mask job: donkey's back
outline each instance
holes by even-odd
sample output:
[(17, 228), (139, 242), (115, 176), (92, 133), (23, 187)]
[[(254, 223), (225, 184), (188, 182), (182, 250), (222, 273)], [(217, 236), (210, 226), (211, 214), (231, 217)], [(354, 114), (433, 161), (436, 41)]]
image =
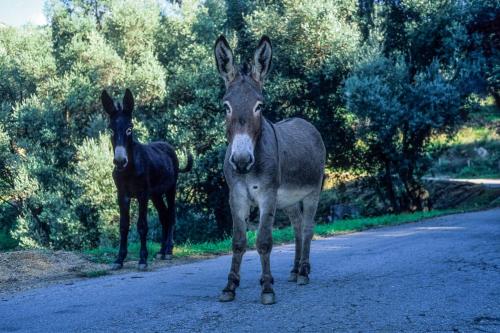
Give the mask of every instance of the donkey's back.
[(162, 193), (176, 185), (176, 182), (179, 171), (179, 164), (177, 156), (173, 147), (169, 144), (165, 142), (154, 142), (147, 144), (140, 144), (140, 148), (136, 151), (140, 157), (135, 160), (141, 165), (138, 169), (144, 172), (144, 174), (148, 179), (149, 190), (153, 193)]
[(177, 156), (173, 147), (169, 143), (165, 142), (158, 141), (147, 144), (142, 145), (144, 153), (149, 162), (152, 169), (158, 169), (158, 171), (165, 171), (165, 168), (171, 168), (173, 172), (177, 175), (179, 168), (179, 162)]

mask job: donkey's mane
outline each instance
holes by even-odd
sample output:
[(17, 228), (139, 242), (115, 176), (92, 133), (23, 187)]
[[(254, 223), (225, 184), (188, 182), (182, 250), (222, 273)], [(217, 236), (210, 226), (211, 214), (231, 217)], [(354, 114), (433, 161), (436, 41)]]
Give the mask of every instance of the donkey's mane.
[(244, 62), (243, 64), (239, 66), (239, 73), (242, 75), (246, 75), (244, 76), (250, 75), (252, 68), (251, 64), (248, 62)]
[(115, 107), (117, 111), (117, 113), (121, 113), (123, 111), (123, 107), (121, 103), (117, 101), (115, 101)]

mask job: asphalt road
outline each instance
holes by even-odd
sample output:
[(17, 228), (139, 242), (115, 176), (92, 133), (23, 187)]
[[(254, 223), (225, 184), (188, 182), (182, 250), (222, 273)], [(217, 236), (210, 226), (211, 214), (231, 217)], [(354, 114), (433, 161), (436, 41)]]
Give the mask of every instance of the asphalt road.
[(293, 255), (293, 248), (289, 246), (276, 247), (271, 257), (278, 303), (270, 306), (261, 305), (259, 284), (260, 264), (255, 250), (245, 254), (242, 273), (242, 284), (233, 303), (218, 303), (217, 298), (225, 282), (230, 262), (229, 256), (161, 269), (153, 272), (139, 272), (80, 281), (70, 285), (57, 285), (6, 296), (0, 298), (0, 332), (7, 332), (167, 332), (446, 332), (500, 332), (500, 209), (449, 216), (415, 223), (318, 240), (313, 242), (311, 285), (299, 286), (286, 281)]
[(440, 181), (440, 182), (444, 181), (454, 183), (465, 183), (472, 184), (481, 185), (486, 188), (490, 188), (494, 189), (496, 188), (500, 188), (500, 179), (467, 179), (463, 178), (457, 179), (459, 178), (437, 177), (423, 177), (424, 180), (433, 181)]

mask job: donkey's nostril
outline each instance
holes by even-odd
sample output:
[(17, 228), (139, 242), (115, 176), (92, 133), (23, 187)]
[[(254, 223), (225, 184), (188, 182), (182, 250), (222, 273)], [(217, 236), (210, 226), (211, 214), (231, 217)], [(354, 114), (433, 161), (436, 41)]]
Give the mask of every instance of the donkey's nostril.
[(238, 173), (247, 173), (250, 169), (254, 162), (254, 157), (250, 154), (242, 154), (244, 155), (233, 156), (232, 155), (230, 160), (233, 167)]
[(126, 166), (127, 162), (128, 162), (127, 159), (113, 159), (113, 163), (118, 167), (122, 168), (122, 167)]
[(124, 168), (127, 164), (128, 162), (127, 155), (125, 147), (121, 146), (117, 146), (115, 149), (114, 158), (114, 164), (119, 168)]
[(254, 156), (252, 155), (250, 155), (250, 159), (249, 166), (252, 166), (254, 164), (255, 160)]

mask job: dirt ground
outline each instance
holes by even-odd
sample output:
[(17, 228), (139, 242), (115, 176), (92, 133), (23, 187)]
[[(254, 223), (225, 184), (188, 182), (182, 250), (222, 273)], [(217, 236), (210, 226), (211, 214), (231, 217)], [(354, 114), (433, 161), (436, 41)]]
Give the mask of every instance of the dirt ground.
[[(83, 255), (77, 253), (65, 251), (33, 250), (24, 250), (22, 251), (0, 252), (0, 294), (16, 292), (44, 286), (55, 283), (63, 283), (72, 284), (75, 280), (95, 277), (103, 275), (124, 273), (136, 270), (136, 261), (124, 262), (124, 268), (118, 271), (111, 271), (108, 264), (100, 264), (92, 262)], [(153, 270), (160, 267), (182, 264), (198, 260), (203, 258), (175, 258), (170, 261), (154, 261), (149, 265), (148, 270)]]
[(76, 254), (71, 252), (62, 251), (26, 250), (0, 253), (0, 292), (23, 290), (42, 285), (55, 280), (69, 280), (73, 278), (83, 277), (90, 272), (96, 272), (107, 269), (106, 265), (95, 264)]

